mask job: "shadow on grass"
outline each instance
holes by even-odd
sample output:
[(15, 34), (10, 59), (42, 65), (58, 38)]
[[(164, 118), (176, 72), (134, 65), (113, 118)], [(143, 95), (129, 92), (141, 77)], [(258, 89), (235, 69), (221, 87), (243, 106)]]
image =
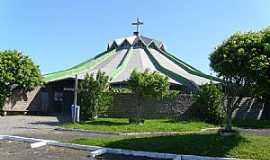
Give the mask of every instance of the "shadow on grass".
[(119, 148), (148, 151), (161, 152), (173, 153), (180, 154), (208, 156), (214, 156), (223, 157), (227, 155), (229, 151), (235, 147), (240, 143), (249, 143), (246, 139), (237, 133), (233, 135), (229, 136), (221, 136), (215, 133), (207, 134), (188, 134), (184, 135), (166, 136), (153, 137), (137, 138), (122, 139), (115, 141), (106, 143), (106, 147)]
[(130, 123), (126, 122), (127, 123), (123, 122), (119, 122), (105, 121), (85, 121), (87, 122), (82, 122), (81, 124), (96, 125), (102, 126), (100, 125), (107, 126), (116, 126), (127, 125)]
[(239, 128), (250, 129), (270, 129), (270, 121), (268, 120), (234, 120), (233, 123), (234, 126)]

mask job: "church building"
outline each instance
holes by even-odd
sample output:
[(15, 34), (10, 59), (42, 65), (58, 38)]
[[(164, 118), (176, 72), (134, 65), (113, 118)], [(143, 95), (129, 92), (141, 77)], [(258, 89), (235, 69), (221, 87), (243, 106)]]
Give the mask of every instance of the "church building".
[(44, 75), (45, 86), (37, 88), (33, 91), (27, 94), (27, 100), (15, 101), (10, 98), (10, 102), (5, 105), (4, 110), (9, 111), (26, 111), (51, 112), (69, 112), (69, 108), (73, 103), (75, 78), (79, 80), (82, 80), (86, 74), (95, 74), (100, 70), (111, 77), (111, 82), (112, 87), (126, 87), (128, 79), (134, 69), (141, 72), (146, 70), (159, 72), (161, 74), (168, 77), (171, 85), (171, 88), (181, 90), (187, 92), (193, 92), (197, 90), (199, 86), (212, 82), (216, 83), (218, 79), (203, 73), (170, 53), (168, 51), (163, 42), (155, 39), (144, 36), (139, 33), (139, 27), (143, 24), (138, 18), (136, 23), (131, 23), (137, 27), (136, 33), (135, 31), (132, 36), (115, 39), (109, 43), (106, 50), (92, 58), (70, 68)]

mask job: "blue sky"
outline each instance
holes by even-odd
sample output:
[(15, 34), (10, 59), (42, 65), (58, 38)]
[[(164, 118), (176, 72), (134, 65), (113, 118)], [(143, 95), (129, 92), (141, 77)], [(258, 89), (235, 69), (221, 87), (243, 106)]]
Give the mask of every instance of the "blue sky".
[(210, 74), (209, 62), (208, 58), (213, 49), (232, 33), (239, 31), (245, 31), (256, 30), (270, 26), (270, 0), (218, 0), (181, 0), (138, 0), (134, 1), (120, 0), (108, 1), (110, 0), (79, 0), (75, 1), (67, 0), (46, 0), (42, 1), (32, 0), (0, 0), (0, 49), (17, 49), (32, 57), (35, 63), (39, 64), (43, 74), (66, 68), (88, 59), (105, 50), (109, 41), (121, 37), (131, 35), (135, 28), (130, 25), (138, 15), (145, 23), (143, 27), (142, 34), (162, 41), (166, 44), (168, 51), (202, 71)]

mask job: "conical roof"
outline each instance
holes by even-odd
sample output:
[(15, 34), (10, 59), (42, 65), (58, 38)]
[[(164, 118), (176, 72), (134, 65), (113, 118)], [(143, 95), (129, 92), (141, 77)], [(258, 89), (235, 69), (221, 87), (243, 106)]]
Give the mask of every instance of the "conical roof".
[(112, 78), (111, 83), (119, 83), (124, 82), (129, 79), (130, 75), (134, 69), (141, 72), (145, 71), (146, 69), (152, 71), (156, 71), (163, 75), (168, 76), (170, 83), (177, 85), (190, 86), (199, 86), (208, 83), (212, 80), (213, 81), (219, 81), (216, 78), (205, 74), (167, 52), (167, 51), (163, 42), (146, 37), (138, 35), (116, 39), (108, 44), (107, 50), (91, 59), (88, 60), (71, 68), (64, 70), (44, 75), (45, 82), (49, 82), (56, 81), (74, 77), (77, 74), (79, 78), (83, 79), (86, 73), (95, 73), (99, 70), (103, 71)]

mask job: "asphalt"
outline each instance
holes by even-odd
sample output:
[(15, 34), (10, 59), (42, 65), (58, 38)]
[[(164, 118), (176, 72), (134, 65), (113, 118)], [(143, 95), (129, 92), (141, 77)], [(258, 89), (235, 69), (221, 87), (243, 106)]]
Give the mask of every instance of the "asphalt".
[(0, 160), (47, 160), (51, 159), (60, 160), (66, 159), (65, 160), (95, 160), (97, 159), (93, 158), (90, 157), (88, 152), (84, 151), (76, 150), (66, 148), (47, 146), (45, 146), (33, 149), (30, 146), (30, 144), (26, 143), (10, 141), (0, 141)]
[(45, 139), (56, 140), (65, 142), (73, 139), (90, 137), (105, 136), (109, 136), (106, 134), (98, 133), (83, 133), (79, 132), (63, 131), (54, 130), (57, 128), (64, 122), (61, 117), (57, 116), (31, 116), (17, 115), (15, 116), (10, 116), (0, 117), (0, 135), (13, 135), (27, 137)]

